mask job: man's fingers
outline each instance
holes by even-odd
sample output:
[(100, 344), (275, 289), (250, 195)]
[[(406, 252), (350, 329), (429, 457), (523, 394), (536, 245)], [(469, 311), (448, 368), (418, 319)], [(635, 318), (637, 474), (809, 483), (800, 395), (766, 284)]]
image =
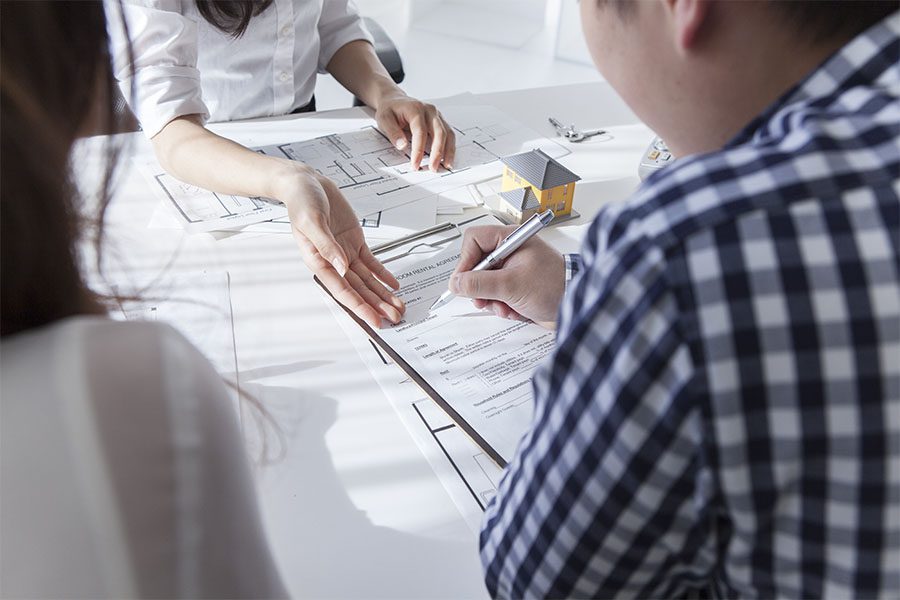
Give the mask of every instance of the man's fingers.
[(462, 297), (506, 301), (508, 297), (509, 284), (508, 280), (509, 275), (502, 270), (491, 270), (489, 271), (472, 271), (457, 273), (451, 276), (449, 288), (452, 292)]
[(410, 157), (410, 163), (413, 170), (418, 171), (422, 160), (424, 156), (428, 135), (427, 127), (425, 127), (422, 114), (418, 114), (410, 120), (410, 130), (412, 134), (412, 139)]
[(515, 227), (491, 226), (481, 226), (468, 228), (464, 235), (460, 257), (454, 274), (469, 271), (473, 268), (489, 253), (494, 250), (503, 239), (513, 231)]

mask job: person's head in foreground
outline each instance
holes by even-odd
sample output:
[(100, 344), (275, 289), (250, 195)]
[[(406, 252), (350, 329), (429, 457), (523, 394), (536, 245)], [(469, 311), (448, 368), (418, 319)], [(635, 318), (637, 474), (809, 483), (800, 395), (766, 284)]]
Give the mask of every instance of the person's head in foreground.
[(466, 273), (506, 232), (501, 228), (482, 228), (468, 234), (451, 288), (504, 316), (558, 324), (557, 349), (534, 379), (535, 418), (486, 513), (480, 544), (488, 591), (496, 597), (678, 597), (694, 590), (716, 597), (896, 597), (900, 592), (900, 133), (900, 15), (895, 2), (709, 2), (702, 0), (580, 1), (584, 32), (597, 68), (644, 122), (664, 138), (679, 160), (651, 176), (627, 202), (605, 207), (591, 225), (580, 256), (563, 257), (535, 238), (495, 272)]
[[(152, 323), (118, 323), (109, 319), (99, 298), (90, 292), (80, 269), (79, 250), (86, 223), (101, 222), (106, 201), (104, 184), (98, 208), (81, 203), (70, 169), (70, 153), (77, 137), (97, 130), (116, 131), (105, 16), (101, 2), (3, 1), (0, 25), (0, 139), (0, 216), (2, 301), (0, 327), (3, 360), (0, 364), (0, 597), (268, 597), (285, 595), (260, 528), (248, 466), (228, 393), (210, 364), (172, 328)], [(113, 147), (106, 156), (111, 168), (117, 155)]]

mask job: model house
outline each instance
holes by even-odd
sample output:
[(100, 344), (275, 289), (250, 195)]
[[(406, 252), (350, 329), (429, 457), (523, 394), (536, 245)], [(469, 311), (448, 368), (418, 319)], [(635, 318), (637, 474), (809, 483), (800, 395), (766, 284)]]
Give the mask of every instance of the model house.
[(516, 222), (522, 222), (535, 213), (552, 209), (558, 218), (570, 216), (574, 196), (575, 184), (581, 178), (539, 149), (535, 149), (528, 152), (501, 158), (504, 168), (500, 198), (500, 211), (506, 213)]

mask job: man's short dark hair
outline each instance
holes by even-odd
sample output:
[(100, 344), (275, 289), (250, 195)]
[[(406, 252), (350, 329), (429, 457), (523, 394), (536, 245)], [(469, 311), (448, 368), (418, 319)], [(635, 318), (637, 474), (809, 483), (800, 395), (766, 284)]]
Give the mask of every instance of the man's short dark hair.
[(900, 5), (894, 0), (769, 0), (770, 4), (788, 25), (813, 43), (823, 42), (842, 37), (852, 38), (859, 34), (897, 10)]
[[(768, 0), (769, 4), (782, 21), (813, 44), (843, 37), (852, 38), (897, 10), (899, 3), (895, 0)], [(620, 17), (628, 19), (640, 0), (597, 0), (603, 5), (612, 5)]]

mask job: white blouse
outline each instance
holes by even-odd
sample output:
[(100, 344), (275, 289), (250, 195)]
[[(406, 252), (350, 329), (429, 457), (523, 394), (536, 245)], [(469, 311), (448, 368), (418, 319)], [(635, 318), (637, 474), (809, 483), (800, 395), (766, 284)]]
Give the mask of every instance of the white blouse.
[[(355, 40), (371, 40), (360, 19), (353, 0), (276, 0), (261, 14), (252, 18), (244, 35), (236, 39), (212, 26), (199, 13), (194, 0), (122, 0), (134, 59), (135, 102), (131, 106), (147, 135), (152, 137), (175, 117), (200, 113), (206, 120), (223, 121), (286, 114), (309, 103), (314, 93), (317, 72), (323, 73), (334, 54), (344, 45)], [(107, 13), (115, 73), (125, 97), (130, 101), (132, 80), (118, 0), (106, 0)]]
[(171, 327), (154, 323), (116, 322), (100, 317), (77, 317), (3, 339), (0, 345), (0, 482), (0, 597), (83, 598), (170, 597), (282, 597), (286, 595), (263, 533), (252, 479), (233, 404), (221, 379), (201, 354)]

